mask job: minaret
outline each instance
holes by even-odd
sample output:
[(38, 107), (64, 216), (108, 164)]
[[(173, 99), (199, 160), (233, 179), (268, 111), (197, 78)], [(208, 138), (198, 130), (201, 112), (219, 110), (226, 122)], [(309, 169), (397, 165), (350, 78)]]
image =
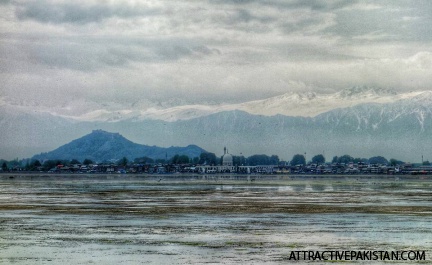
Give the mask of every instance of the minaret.
[(224, 156), (227, 152), (226, 147), (224, 147)]

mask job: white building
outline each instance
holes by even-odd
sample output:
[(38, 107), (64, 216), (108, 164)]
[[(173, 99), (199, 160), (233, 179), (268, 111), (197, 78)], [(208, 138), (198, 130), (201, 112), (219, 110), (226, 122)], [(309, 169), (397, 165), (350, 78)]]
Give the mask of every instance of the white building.
[(224, 146), (224, 154), (222, 157), (222, 165), (212, 166), (206, 166), (208, 165), (202, 166), (198, 166), (200, 174), (201, 173), (234, 173), (236, 172), (236, 168), (233, 163), (233, 156), (227, 152), (229, 151)]

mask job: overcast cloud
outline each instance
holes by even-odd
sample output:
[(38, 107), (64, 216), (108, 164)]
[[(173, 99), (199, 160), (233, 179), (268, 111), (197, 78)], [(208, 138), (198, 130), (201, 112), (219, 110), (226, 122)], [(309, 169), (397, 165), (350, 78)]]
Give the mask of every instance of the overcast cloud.
[(265, 98), (292, 91), (313, 90), (330, 92), (357, 85), (391, 87), (398, 91), (429, 90), (432, 83), (432, 1), (389, 1), (342, 1), (272, 0), (266, 1), (244, 0), (172, 1), (92, 0), (0, 0), (0, 60), (1, 96), (8, 102), (38, 106), (42, 108), (70, 107), (72, 102), (80, 102), (73, 111), (88, 111), (93, 102), (145, 108), (151, 102), (202, 103), (237, 102)]

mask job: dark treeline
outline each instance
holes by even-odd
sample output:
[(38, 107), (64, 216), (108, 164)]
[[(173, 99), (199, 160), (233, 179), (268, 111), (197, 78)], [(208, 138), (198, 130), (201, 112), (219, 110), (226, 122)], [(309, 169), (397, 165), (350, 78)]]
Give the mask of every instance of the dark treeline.
[[(223, 157), (218, 157), (213, 153), (207, 152), (205, 153), (201, 153), (199, 157), (191, 158), (185, 155), (176, 155), (169, 159), (155, 159), (145, 156), (136, 158), (132, 161), (130, 161), (125, 157), (116, 161), (107, 161), (97, 162), (97, 164), (113, 164), (123, 166), (134, 164), (178, 164), (211, 165), (220, 165)], [(16, 170), (37, 171), (48, 171), (60, 165), (63, 166), (71, 166), (79, 164), (82, 165), (90, 165), (96, 163), (96, 162), (86, 158), (83, 162), (76, 159), (68, 160), (61, 160), (57, 159), (43, 161), (27, 159), (20, 160), (16, 159), (11, 161), (0, 160), (1, 167), (1, 171), (12, 171)], [(280, 162), (279, 157), (276, 155), (269, 156), (261, 154), (259, 155), (253, 155), (249, 157), (239, 156), (233, 156), (233, 163), (235, 166), (246, 165), (278, 165)]]
[[(256, 154), (248, 157), (242, 156), (233, 156), (233, 162), (234, 166), (240, 166), (245, 165), (249, 166), (264, 165), (289, 165), (293, 166), (300, 165), (305, 165), (310, 163), (315, 164), (323, 164), (327, 163), (338, 164), (358, 163), (371, 164), (378, 164), (395, 166), (403, 164), (405, 162), (392, 158), (389, 160), (381, 156), (376, 156), (368, 158), (355, 158), (347, 154), (340, 156), (334, 156), (331, 161), (327, 161), (322, 154), (318, 154), (312, 157), (310, 161), (306, 161), (305, 155), (301, 154), (294, 155), (290, 161), (281, 161), (277, 155)], [(124, 166), (135, 164), (177, 164), (210, 165), (220, 165), (222, 162), (222, 157), (218, 157), (213, 153), (208, 152), (201, 153), (199, 157), (192, 158), (185, 155), (176, 155), (169, 159), (154, 159), (146, 156), (140, 157), (130, 161), (125, 157), (116, 161), (107, 161), (97, 162), (98, 164), (114, 164)], [(17, 159), (9, 161), (5, 160), (0, 160), (1, 167), (0, 171), (6, 172), (15, 170), (40, 171), (47, 171), (60, 165), (65, 166), (70, 166), (78, 164), (83, 165), (89, 165), (97, 163), (89, 159), (78, 161), (77, 159), (67, 160), (49, 160), (43, 161), (27, 159), (20, 160)], [(422, 165), (430, 165), (430, 161), (424, 161)]]
[(1, 159), (0, 161), (1, 167), (1, 171), (11, 171), (19, 169), (23, 170), (32, 171), (42, 171), (40, 170), (46, 171), (59, 165), (63, 165), (68, 166), (76, 164), (88, 165), (93, 164), (93, 161), (89, 159), (86, 159), (81, 162), (75, 159), (69, 160), (47, 160), (42, 163), (38, 160), (25, 159), (21, 160), (16, 160), (8, 161)]
[[(392, 158), (389, 160), (381, 156), (376, 156), (368, 158), (355, 158), (346, 154), (341, 156), (334, 156), (330, 163), (335, 164), (361, 163), (368, 164), (378, 164), (395, 166), (404, 164), (405, 162)], [(303, 165), (307, 164), (305, 156), (301, 154), (297, 154), (293, 156), (291, 162), (290, 160), (290, 165)], [(323, 164), (327, 162), (322, 154), (319, 154), (312, 157), (311, 161), (308, 163), (319, 164)], [(422, 165), (430, 165), (429, 161), (424, 161)]]

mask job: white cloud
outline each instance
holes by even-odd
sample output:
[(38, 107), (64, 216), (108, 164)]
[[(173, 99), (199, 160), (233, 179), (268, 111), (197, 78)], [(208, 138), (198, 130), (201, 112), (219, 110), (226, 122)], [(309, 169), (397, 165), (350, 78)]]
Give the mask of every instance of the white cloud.
[[(355, 85), (391, 86), (399, 90), (428, 89), (431, 82), (431, 54), (432, 19), (428, 14), (432, 5), (424, 1), (418, 6), (396, 1), (375, 3), (375, 1), (240, 1), (236, 0), (202, 1), (110, 1), (12, 0), (0, 4), (0, 77), (4, 83), (0, 93), (12, 101), (60, 108), (75, 100), (81, 100), (93, 108), (104, 102), (119, 104), (126, 107), (139, 101), (142, 108), (155, 102), (167, 102), (176, 97), (179, 103), (238, 102), (263, 98), (294, 91), (318, 89), (332, 91)], [(84, 104), (68, 104), (75, 107), (77, 112), (87, 109)]]
[(27, 1), (24, 1), (17, 5), (16, 11), (16, 15), (19, 20), (34, 20), (43, 23), (75, 23), (79, 24), (96, 23), (115, 17), (118, 18), (125, 18), (151, 16), (159, 14), (160, 9), (153, 7), (142, 2), (128, 1), (75, 1), (43, 0), (31, 0)]
[(420, 52), (403, 61), (409, 68), (413, 68), (421, 70), (432, 70), (432, 52)]

